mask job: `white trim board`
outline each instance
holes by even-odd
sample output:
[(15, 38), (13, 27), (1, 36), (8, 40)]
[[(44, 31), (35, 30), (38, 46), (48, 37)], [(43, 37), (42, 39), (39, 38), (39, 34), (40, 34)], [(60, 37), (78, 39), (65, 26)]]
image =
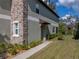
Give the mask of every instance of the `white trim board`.
[(39, 19), (35, 17), (31, 16), (28, 16), (28, 20), (39, 22)]
[[(35, 22), (39, 22), (39, 18), (34, 17), (32, 16), (28, 16), (28, 20), (35, 21)], [(48, 19), (48, 23), (49, 21), (51, 25), (58, 27), (58, 23), (55, 22), (55, 21)]]
[(6, 19), (11, 20), (11, 16), (0, 14), (0, 18), (2, 19)]
[(57, 23), (55, 24), (56, 23), (51, 23), (52, 26), (58, 27), (58, 24)]

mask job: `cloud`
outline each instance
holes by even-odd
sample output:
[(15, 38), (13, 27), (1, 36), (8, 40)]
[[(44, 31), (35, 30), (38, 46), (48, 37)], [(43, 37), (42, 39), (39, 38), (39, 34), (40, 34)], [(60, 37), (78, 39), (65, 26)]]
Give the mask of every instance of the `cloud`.
[(62, 4), (66, 4), (67, 3), (68, 4), (73, 3), (77, 0), (60, 0), (58, 1)]
[(61, 4), (57, 2), (56, 1), (56, 6), (59, 6)]
[(73, 5), (72, 4), (72, 8), (76, 11), (79, 12), (79, 3), (77, 2)]
[(59, 3), (65, 6), (72, 6), (75, 2), (75, 0), (59, 0)]
[(72, 8), (74, 11), (79, 12), (79, 0), (58, 0), (57, 6), (58, 4), (58, 3), (69, 8)]

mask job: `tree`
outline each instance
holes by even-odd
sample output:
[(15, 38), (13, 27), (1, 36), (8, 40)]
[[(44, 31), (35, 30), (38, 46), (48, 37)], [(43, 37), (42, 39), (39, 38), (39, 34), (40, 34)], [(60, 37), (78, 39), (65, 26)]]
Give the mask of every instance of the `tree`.
[(66, 34), (66, 27), (64, 23), (60, 22), (59, 25), (59, 33)]
[(58, 40), (63, 40), (65, 38), (62, 36), (66, 34), (66, 25), (62, 22), (60, 22), (59, 25), (58, 37)]
[(74, 37), (77, 41), (79, 38), (79, 21), (76, 25), (76, 30), (74, 36)]

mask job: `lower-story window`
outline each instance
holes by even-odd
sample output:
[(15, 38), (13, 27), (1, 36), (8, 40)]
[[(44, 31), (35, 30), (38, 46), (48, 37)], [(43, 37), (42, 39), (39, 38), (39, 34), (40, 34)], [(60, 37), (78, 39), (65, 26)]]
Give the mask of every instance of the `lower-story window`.
[(56, 27), (56, 33), (58, 33), (58, 27)]
[(14, 37), (18, 37), (19, 35), (19, 21), (14, 21), (13, 24), (13, 35)]
[(52, 32), (55, 32), (55, 27), (53, 27)]

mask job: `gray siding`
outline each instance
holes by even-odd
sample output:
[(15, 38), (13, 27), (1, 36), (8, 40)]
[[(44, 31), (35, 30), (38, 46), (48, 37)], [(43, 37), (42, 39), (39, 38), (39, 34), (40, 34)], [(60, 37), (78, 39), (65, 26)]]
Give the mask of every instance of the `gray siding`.
[(0, 14), (10, 15), (11, 5), (11, 0), (0, 0)]
[(0, 42), (9, 42), (10, 38), (10, 20), (2, 19), (0, 19)]
[(40, 24), (37, 22), (30, 20), (28, 22), (28, 41), (29, 43), (35, 40), (41, 40), (41, 31)]
[[(10, 38), (10, 19), (5, 19), (8, 18), (8, 14), (10, 17), (11, 4), (11, 0), (0, 0), (0, 15), (1, 13), (0, 20), (0, 42), (8, 42), (9, 44)], [(3, 15), (4, 15), (4, 16), (3, 17)]]
[[(40, 21), (41, 20), (42, 20), (50, 24), (47, 25), (47, 30), (46, 28), (45, 32), (42, 33), (40, 25), (40, 22), (36, 22), (36, 20), (33, 20), (33, 22), (31, 18), (30, 21), (28, 18), (28, 39), (29, 43), (35, 40), (41, 40), (42, 36), (44, 37), (45, 36), (48, 34), (52, 34), (57, 32), (53, 32), (53, 27), (58, 27), (58, 22), (59, 20), (57, 16), (55, 15), (50, 11), (48, 10), (50, 9), (48, 9), (39, 2), (37, 1), (39, 0), (28, 0), (28, 16), (33, 16), (31, 17), (38, 18), (36, 19)], [(39, 14), (36, 13), (36, 4), (39, 4)]]
[(29, 11), (28, 9), (29, 14), (28, 12), (29, 15), (38, 16), (36, 13), (36, 4), (40, 5), (39, 6), (39, 15), (46, 17), (54, 21), (58, 22), (58, 17), (54, 14), (42, 4), (37, 0), (33, 1), (35, 0), (28, 0), (28, 7)]
[[(32, 18), (31, 16), (29, 20), (28, 18), (28, 41), (29, 43), (35, 40), (41, 40), (42, 36), (43, 36), (43, 37), (47, 35), (45, 34), (53, 34), (57, 32), (53, 32), (53, 27), (59, 27), (57, 26), (53, 26), (55, 25), (48, 24), (46, 30), (45, 29), (43, 33), (42, 34), (41, 28), (41, 24), (39, 23), (39, 18), (34, 17)], [(38, 21), (36, 21), (37, 19)]]
[[(28, 20), (28, 41), (29, 43), (35, 40), (41, 40), (42, 36), (41, 34), (42, 34), (41, 30), (41, 26), (39, 22), (34, 21), (30, 20)], [(47, 34), (45, 33), (49, 34), (53, 34), (57, 32), (53, 32), (53, 25), (49, 25), (51, 24), (47, 25), (47, 29), (44, 31), (43, 36), (44, 36)]]

